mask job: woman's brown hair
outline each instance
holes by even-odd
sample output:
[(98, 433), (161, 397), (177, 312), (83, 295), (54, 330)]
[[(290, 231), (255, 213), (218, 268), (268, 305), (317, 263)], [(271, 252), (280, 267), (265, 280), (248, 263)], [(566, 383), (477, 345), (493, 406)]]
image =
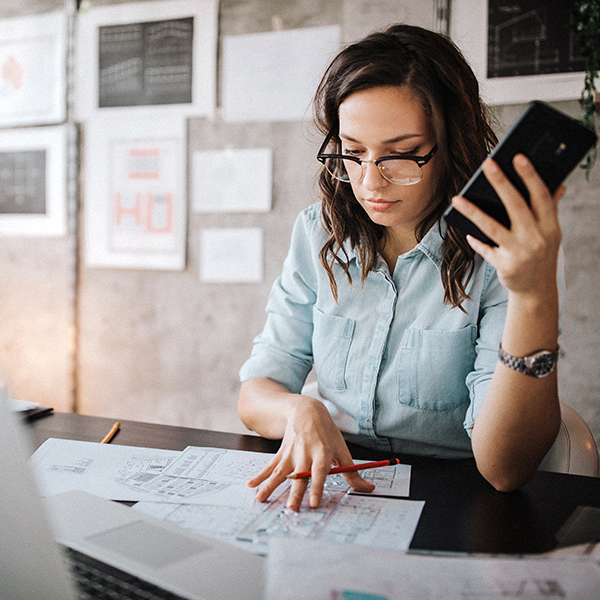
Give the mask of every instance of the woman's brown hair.
[[(334, 152), (340, 152), (339, 129), (339, 106), (347, 97), (356, 92), (382, 86), (408, 86), (418, 95), (429, 117), (438, 147), (439, 178), (433, 206), (416, 228), (417, 241), (421, 240), (429, 229), (440, 219), (454, 195), (458, 193), (497, 142), (486, 109), (480, 98), (476, 77), (458, 49), (447, 37), (419, 27), (400, 24), (372, 34), (342, 50), (329, 66), (317, 90), (314, 103), (316, 125), (323, 134), (333, 133)], [(337, 287), (333, 270), (337, 262), (350, 281), (349, 260), (344, 248), (346, 240), (358, 252), (362, 266), (361, 281), (376, 267), (379, 249), (386, 230), (371, 220), (355, 198), (351, 186), (331, 177), (323, 168), (318, 180), (323, 196), (321, 213), (323, 225), (330, 236), (320, 252), (320, 260), (328, 274), (332, 292), (337, 299)], [(461, 231), (447, 227), (441, 271), (445, 303), (459, 308), (468, 297), (466, 287), (474, 268), (474, 254)]]

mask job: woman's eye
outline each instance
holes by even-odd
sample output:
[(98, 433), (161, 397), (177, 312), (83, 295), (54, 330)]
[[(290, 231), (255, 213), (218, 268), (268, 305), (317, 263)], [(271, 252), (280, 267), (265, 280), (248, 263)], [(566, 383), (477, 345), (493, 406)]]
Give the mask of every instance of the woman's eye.
[(347, 148), (343, 150), (343, 154), (355, 156), (361, 153), (363, 151), (355, 149), (349, 149)]
[(393, 154), (404, 155), (418, 155), (418, 151), (420, 147), (421, 146), (417, 146), (417, 147), (410, 150), (402, 151), (398, 151)]

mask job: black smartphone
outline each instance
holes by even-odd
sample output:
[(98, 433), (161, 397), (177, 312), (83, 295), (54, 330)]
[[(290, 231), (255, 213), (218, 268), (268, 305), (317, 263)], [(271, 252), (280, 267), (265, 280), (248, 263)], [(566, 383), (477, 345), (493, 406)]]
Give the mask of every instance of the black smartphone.
[[(512, 162), (515, 154), (521, 153), (527, 156), (549, 189), (552, 194), (595, 144), (597, 138), (596, 133), (578, 121), (545, 103), (540, 101), (533, 101), (491, 152), (489, 156), (494, 159), (505, 174), (529, 203), (529, 194), (525, 185), (514, 169)], [(459, 194), (471, 201), (506, 227), (510, 229), (510, 220), (501, 200), (479, 167)], [(493, 246), (497, 245), (468, 219), (451, 206), (443, 215), (447, 223)]]

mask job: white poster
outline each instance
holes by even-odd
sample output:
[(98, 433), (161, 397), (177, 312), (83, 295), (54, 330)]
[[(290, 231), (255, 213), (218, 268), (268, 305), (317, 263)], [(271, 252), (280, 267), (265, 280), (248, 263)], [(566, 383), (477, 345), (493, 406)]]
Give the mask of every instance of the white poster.
[(156, 114), (156, 118), (98, 118), (90, 121), (85, 130), (85, 255), (88, 266), (182, 270), (185, 266), (186, 231), (186, 170), (185, 145), (186, 119)]
[(61, 12), (0, 20), (0, 126), (15, 126), (41, 124), (57, 124), (66, 121), (66, 16)]
[(246, 228), (205, 228), (200, 231), (200, 280), (205, 283), (260, 283), (263, 279), (263, 228), (250, 227)]
[(84, 120), (100, 112), (116, 114), (134, 110), (136, 114), (154, 111), (157, 107), (181, 115), (212, 116), (215, 107), (216, 83), (218, 0), (169, 0), (165, 1), (140, 2), (92, 7), (79, 13), (77, 41), (76, 86), (76, 116), (78, 120)]
[(67, 160), (68, 126), (55, 126), (28, 128), (0, 131), (0, 236), (64, 236), (67, 232)]
[(341, 29), (338, 25), (224, 37), (223, 46), (223, 111), (225, 120), (234, 122), (253, 121), (278, 121), (301, 120), (310, 116), (310, 106), (318, 84), (328, 64), (340, 49)]
[(192, 161), (193, 193), (193, 205), (195, 212), (204, 213), (243, 212), (267, 212), (271, 210), (272, 190), (272, 150), (268, 148), (251, 148), (249, 149), (232, 149), (197, 151), (193, 153)]

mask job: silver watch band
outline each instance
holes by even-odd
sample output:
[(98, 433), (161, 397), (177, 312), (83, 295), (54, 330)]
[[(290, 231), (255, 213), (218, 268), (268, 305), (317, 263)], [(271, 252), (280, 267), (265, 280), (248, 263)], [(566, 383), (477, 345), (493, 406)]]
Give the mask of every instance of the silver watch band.
[(540, 350), (530, 355), (523, 357), (516, 357), (506, 353), (500, 344), (499, 349), (499, 359), (502, 364), (513, 370), (538, 378), (544, 377), (550, 374), (556, 367), (559, 354), (559, 347), (554, 350)]

